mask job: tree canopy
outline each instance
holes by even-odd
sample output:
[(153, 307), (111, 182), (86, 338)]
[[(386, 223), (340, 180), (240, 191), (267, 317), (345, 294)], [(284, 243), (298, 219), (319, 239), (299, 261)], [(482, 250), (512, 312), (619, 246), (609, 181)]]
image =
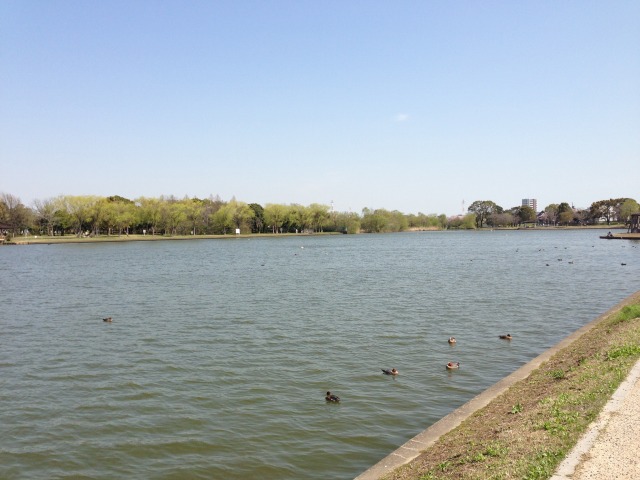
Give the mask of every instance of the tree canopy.
[(495, 202), (487, 200), (483, 200), (481, 201), (475, 201), (468, 207), (468, 212), (475, 214), (475, 219), (477, 228), (482, 228), (484, 224), (490, 215), (494, 213), (502, 213), (502, 208), (498, 206)]
[[(264, 206), (257, 203), (246, 203), (233, 198), (226, 202), (216, 195), (205, 199), (185, 197), (181, 199), (171, 196), (129, 199), (118, 195), (103, 197), (88, 195), (83, 196), (63, 195), (48, 199), (34, 201), (32, 207), (25, 206), (17, 196), (0, 192), (0, 223), (2, 229), (15, 235), (21, 232), (33, 231), (48, 235), (124, 235), (132, 233), (155, 235), (233, 234), (239, 229), (241, 233), (302, 233), (327, 232), (360, 233), (400, 232), (410, 230), (458, 228), (511, 227), (526, 222), (536, 222), (538, 213), (527, 206), (519, 206), (506, 210), (490, 200), (476, 200), (469, 206), (467, 215), (450, 217), (434, 214), (407, 214), (394, 210), (364, 208), (360, 214), (352, 212), (336, 212), (327, 205), (316, 203), (309, 205), (268, 203)], [(597, 223), (605, 220), (608, 224), (613, 221), (627, 222), (631, 214), (640, 212), (640, 205), (631, 197), (595, 201), (587, 210), (577, 210), (567, 202), (549, 204), (541, 214), (540, 221), (548, 224)]]

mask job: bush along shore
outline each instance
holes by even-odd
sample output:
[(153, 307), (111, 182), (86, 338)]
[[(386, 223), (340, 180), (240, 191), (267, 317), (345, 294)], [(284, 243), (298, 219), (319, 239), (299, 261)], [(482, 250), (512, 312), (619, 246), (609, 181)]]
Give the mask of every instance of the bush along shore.
[(384, 476), (385, 480), (485, 479), (546, 479), (552, 476), (559, 464), (571, 450), (597, 416), (640, 357), (640, 291), (590, 324), (590, 328), (567, 346), (561, 349), (527, 377), (515, 383), (487, 405), (469, 416), (459, 426), (440, 437), (436, 442), (409, 463)]

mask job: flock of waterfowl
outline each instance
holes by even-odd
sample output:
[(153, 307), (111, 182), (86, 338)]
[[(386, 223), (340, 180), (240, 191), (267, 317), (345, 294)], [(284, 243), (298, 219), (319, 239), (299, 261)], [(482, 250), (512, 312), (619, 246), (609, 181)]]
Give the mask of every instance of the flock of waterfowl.
[[(337, 395), (333, 394), (328, 390), (325, 397), (326, 402), (336, 403), (340, 402), (340, 398)], [(395, 368), (389, 369), (381, 369), (384, 375), (388, 375), (395, 376), (399, 375), (399, 371)], [(448, 362), (445, 366), (447, 370), (460, 369), (460, 362)], [(511, 340), (512, 338), (511, 334), (507, 334), (503, 335), (499, 335), (499, 339)], [(456, 337), (451, 336), (448, 340), (449, 344), (453, 345), (457, 343)], [(104, 317), (102, 321), (110, 323), (113, 321), (112, 317)]]
[[(340, 398), (334, 394), (327, 390), (325, 398), (326, 402), (336, 403), (340, 402)], [(444, 366), (448, 370), (454, 370), (460, 368), (460, 362), (449, 362)], [(383, 374), (388, 375), (394, 376), (399, 375), (399, 371), (395, 368), (387, 369), (382, 369)], [(499, 335), (499, 338), (505, 340), (510, 340), (513, 338), (511, 334), (508, 333)], [(456, 337), (451, 336), (448, 340), (449, 345), (453, 345), (457, 343)]]

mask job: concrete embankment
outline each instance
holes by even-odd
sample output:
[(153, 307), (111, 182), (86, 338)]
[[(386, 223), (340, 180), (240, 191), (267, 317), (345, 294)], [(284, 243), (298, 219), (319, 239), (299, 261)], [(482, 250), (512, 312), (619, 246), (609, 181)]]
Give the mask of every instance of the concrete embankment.
[(373, 466), (358, 476), (355, 480), (377, 480), (399, 467), (409, 463), (436, 443), (440, 437), (454, 429), (476, 412), (489, 404), (515, 384), (528, 377), (543, 364), (556, 354), (571, 345), (577, 340), (596, 326), (617, 313), (627, 305), (640, 302), (640, 292), (636, 292), (602, 315), (574, 332), (554, 346), (544, 352), (511, 374), (495, 384), (462, 406), (440, 420), (410, 440)]

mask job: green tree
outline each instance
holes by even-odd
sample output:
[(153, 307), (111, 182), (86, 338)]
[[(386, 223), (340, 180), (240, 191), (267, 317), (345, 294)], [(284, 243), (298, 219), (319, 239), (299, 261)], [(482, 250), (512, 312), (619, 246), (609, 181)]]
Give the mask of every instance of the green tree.
[(287, 218), (288, 210), (286, 206), (279, 204), (266, 204), (264, 210), (264, 216), (265, 222), (270, 229), (271, 227), (272, 233), (279, 233), (283, 225)]
[(106, 223), (108, 229), (108, 225), (109, 205), (111, 202), (109, 198), (98, 198), (94, 204), (92, 208), (91, 216), (92, 220), (92, 227), (93, 235), (98, 235), (100, 231), (101, 227), (104, 227)]
[(140, 205), (140, 220), (146, 231), (148, 229), (152, 235), (156, 235), (158, 229), (162, 228), (163, 214), (163, 203), (160, 199), (154, 198), (141, 197), (136, 200), (136, 203)]
[(472, 213), (462, 216), (456, 216), (448, 218), (448, 229), (455, 229), (472, 230), (477, 228), (478, 223), (476, 218), (476, 214)]
[(377, 233), (384, 232), (387, 227), (388, 222), (388, 218), (385, 210), (378, 210), (372, 211), (368, 208), (364, 208), (362, 214), (361, 227), (363, 231), (371, 233)]
[(227, 204), (225, 204), (216, 211), (212, 216), (212, 222), (214, 230), (216, 233), (225, 235), (230, 232), (231, 232), (234, 227), (233, 213), (232, 208)]
[(255, 213), (246, 203), (237, 201), (233, 199), (221, 207), (213, 216), (213, 221), (214, 227), (218, 233), (226, 234), (234, 232), (236, 229), (245, 230), (250, 230)]
[(407, 220), (408, 224), (408, 228), (419, 229), (440, 229), (445, 228), (447, 223), (447, 219), (445, 215), (436, 216), (436, 214), (432, 214), (426, 215), (420, 212), (416, 215), (411, 214), (404, 216)]
[(314, 203), (308, 207), (309, 213), (309, 217), (310, 223), (315, 232), (323, 232), (323, 224), (330, 218), (329, 211), (330, 206)]
[(393, 232), (400, 232), (408, 230), (408, 220), (406, 216), (400, 212), (396, 210), (388, 213), (388, 217), (387, 230)]
[(601, 218), (605, 219), (608, 226), (614, 220), (619, 219), (621, 214), (621, 208), (627, 199), (628, 198), (619, 198), (615, 199), (601, 200), (591, 204), (590, 213), (592, 218), (595, 223), (599, 222)]
[(189, 223), (192, 235), (198, 235), (198, 228), (204, 227), (204, 210), (205, 210), (203, 201), (196, 198), (192, 199), (186, 198), (182, 201), (184, 214), (188, 223)]
[(171, 235), (177, 235), (179, 232), (184, 234), (184, 226), (187, 220), (184, 205), (183, 203), (179, 202), (172, 198), (170, 198), (164, 203), (163, 214), (163, 221), (166, 226), (167, 232)]
[(118, 195), (114, 195), (106, 198), (107, 201), (110, 202), (131, 203), (135, 203), (133, 201), (124, 197)]
[(535, 222), (537, 217), (535, 212), (532, 208), (527, 205), (524, 205), (519, 207), (515, 207), (515, 217), (520, 225), (521, 224), (531, 222)]
[(295, 228), (297, 231), (302, 232), (310, 225), (312, 221), (310, 208), (304, 206), (299, 204), (293, 204), (289, 206), (287, 222), (291, 228)]
[(559, 209), (559, 205), (557, 204), (549, 204), (544, 210), (546, 218), (546, 219), (549, 224), (556, 225), (557, 221), (558, 221)]
[(118, 201), (112, 203), (114, 210), (115, 216), (114, 220), (120, 236), (124, 232), (127, 236), (129, 233), (129, 228), (136, 223), (137, 215), (136, 208), (134, 204), (130, 202), (124, 202)]
[(214, 215), (220, 208), (226, 204), (218, 195), (214, 196), (210, 195), (207, 199), (203, 200), (203, 226), (205, 233), (219, 233), (215, 228), (213, 219)]
[(253, 212), (253, 215), (251, 223), (251, 233), (263, 233), (265, 224), (264, 213), (264, 208), (259, 204), (255, 203), (251, 203), (249, 206)]
[(564, 225), (568, 225), (572, 223), (574, 219), (575, 213), (573, 208), (566, 202), (561, 202), (558, 207), (558, 221)]
[(632, 214), (636, 213), (640, 213), (640, 206), (636, 200), (628, 198), (621, 204), (620, 209), (619, 219), (626, 224), (630, 223), (630, 218)]
[(468, 212), (475, 214), (476, 228), (482, 228), (488, 217), (493, 213), (501, 213), (502, 211), (501, 207), (500, 207), (492, 201), (475, 201), (468, 207)]
[(59, 197), (54, 200), (56, 209), (54, 216), (54, 235), (57, 231), (60, 235), (64, 235), (71, 231), (75, 234), (75, 230), (73, 228), (75, 221), (72, 217), (67, 211), (62, 202), (62, 197)]
[(100, 197), (92, 196), (64, 196), (60, 198), (63, 209), (66, 211), (73, 222), (72, 227), (77, 236), (81, 236), (85, 228), (90, 226), (90, 224), (94, 210), (94, 206)]
[(226, 205), (231, 209), (231, 215), (233, 223), (233, 227), (237, 229), (244, 230), (249, 230), (254, 216), (254, 211), (245, 203), (236, 201), (235, 198)]
[(351, 234), (355, 234), (359, 233), (361, 225), (360, 224), (360, 218), (358, 214), (354, 212), (345, 212), (343, 213), (338, 213), (336, 216), (336, 229), (341, 232)]

